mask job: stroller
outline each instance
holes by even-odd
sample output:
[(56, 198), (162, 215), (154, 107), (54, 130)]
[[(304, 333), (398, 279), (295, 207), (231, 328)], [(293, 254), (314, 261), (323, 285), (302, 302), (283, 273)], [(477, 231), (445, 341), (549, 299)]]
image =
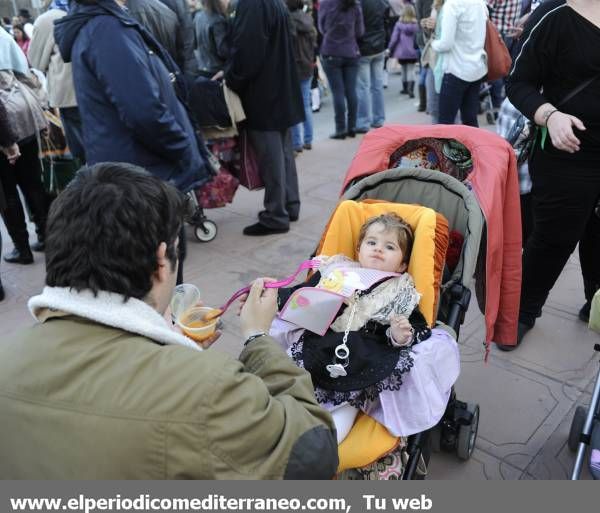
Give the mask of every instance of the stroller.
[[(589, 468), (591, 474), (594, 479), (600, 479), (600, 371), (599, 371), (594, 388), (590, 405), (587, 409), (583, 406), (577, 406), (571, 426), (568, 439), (568, 447), (577, 454), (571, 478), (573, 480), (579, 479), (588, 445), (591, 449)], [(592, 304), (590, 319), (590, 328), (600, 333), (600, 291), (595, 294)], [(600, 344), (596, 344), (593, 349), (600, 353)]]
[[(238, 179), (246, 156), (237, 136), (236, 123), (244, 118), (232, 117), (227, 101), (223, 83), (198, 76), (190, 86), (189, 107), (201, 135), (202, 140), (206, 141), (207, 155), (216, 174), (210, 182), (188, 194), (194, 212), (186, 221), (193, 226), (196, 239), (201, 242), (209, 242), (217, 236), (217, 225), (206, 217), (204, 209), (224, 207), (231, 202), (240, 183)], [(241, 110), (241, 104), (236, 96), (237, 104)]]
[[(508, 331), (515, 342), (519, 289), (507, 297), (499, 297), (496, 287), (487, 289), (484, 283), (494, 284), (486, 270), (499, 269), (495, 257), (487, 258), (486, 248), (498, 249), (496, 243), (497, 229), (487, 229), (484, 214), (494, 214), (496, 210), (487, 205), (485, 210), (479, 205), (476, 193), (483, 187), (479, 175), (473, 173), (476, 166), (490, 169), (493, 181), (502, 181), (507, 196), (515, 197), (518, 206), (518, 185), (514, 156), (506, 142), (493, 134), (474, 128), (437, 125), (420, 127), (387, 126), (369, 133), (365, 138), (347, 173), (343, 188), (342, 200), (354, 200), (368, 205), (373, 202), (417, 203), (434, 211), (429, 224), (435, 228), (424, 238), (429, 238), (429, 266), (423, 270), (423, 276), (408, 267), (423, 297), (420, 307), (432, 326), (449, 328), (458, 338), (470, 301), (473, 277), (477, 274), (479, 307), (483, 311), (488, 310), (486, 317), (486, 341), (491, 341), (495, 334), (502, 339)], [(461, 460), (468, 460), (473, 453), (479, 423), (479, 405), (460, 401), (452, 388), (446, 409), (436, 425), (429, 430), (409, 436), (403, 458), (407, 460), (401, 478), (405, 480), (423, 478), (424, 471), (417, 472), (420, 462), (428, 463), (431, 451), (454, 451)], [(350, 433), (340, 446), (340, 470), (365, 467), (381, 460), (398, 446), (399, 441), (371, 417), (360, 415)], [(504, 256), (520, 274), (520, 252), (515, 252), (516, 245), (521, 243), (518, 207), (505, 220), (504, 242), (511, 248)], [(336, 216), (341, 202), (329, 223), (315, 254), (335, 254), (344, 248), (331, 247), (328, 241), (330, 230), (336, 226)], [(512, 325), (507, 330), (495, 325), (494, 310), (504, 304)], [(511, 272), (498, 273), (510, 282)], [(457, 150), (460, 146), (468, 150), (461, 155)], [(423, 289), (423, 283), (431, 290), (427, 294)], [(448, 145), (449, 140), (463, 144)]]

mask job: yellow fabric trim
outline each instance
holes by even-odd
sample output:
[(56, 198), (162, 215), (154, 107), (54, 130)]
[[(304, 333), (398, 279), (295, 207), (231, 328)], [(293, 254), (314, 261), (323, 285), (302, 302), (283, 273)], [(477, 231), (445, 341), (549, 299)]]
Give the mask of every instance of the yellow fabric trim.
[(338, 447), (339, 460), (338, 473), (348, 469), (364, 467), (376, 461), (381, 457), (396, 448), (400, 439), (390, 434), (385, 427), (367, 415), (360, 413), (352, 429), (348, 435)]

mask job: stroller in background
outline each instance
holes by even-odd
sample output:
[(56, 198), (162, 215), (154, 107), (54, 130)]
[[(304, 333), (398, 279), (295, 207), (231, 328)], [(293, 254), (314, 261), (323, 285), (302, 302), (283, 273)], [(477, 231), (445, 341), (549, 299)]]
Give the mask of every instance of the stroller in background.
[[(568, 446), (573, 452), (578, 451), (571, 478), (573, 480), (579, 479), (584, 462), (587, 446), (590, 446), (591, 451), (589, 463), (589, 469), (592, 476), (595, 480), (600, 479), (600, 369), (599, 369), (590, 404), (587, 409), (583, 406), (577, 406), (571, 426), (568, 439)], [(595, 295), (592, 305), (589, 325), (591, 329), (600, 333), (600, 290)], [(594, 349), (600, 353), (600, 344), (595, 344)]]
[(216, 173), (212, 181), (189, 193), (190, 200), (194, 208), (194, 212), (186, 221), (194, 227), (194, 233), (197, 240), (201, 242), (209, 242), (217, 236), (217, 225), (205, 216), (204, 209), (224, 207), (231, 202), (240, 183), (238, 179), (243, 166), (242, 162), (245, 156), (245, 150), (240, 143), (235, 125), (230, 115), (224, 92), (224, 83), (199, 76), (191, 83), (189, 98), (189, 106), (197, 126), (208, 151), (212, 166)]
[[(451, 235), (450, 247), (456, 263), (454, 270), (446, 267), (443, 274), (437, 311), (437, 322), (450, 327), (458, 338), (470, 301), (473, 278), (477, 274), (476, 289), (481, 311), (486, 312), (486, 303), (500, 305), (493, 291), (485, 287), (486, 282), (491, 282), (486, 271), (486, 264), (490, 267), (491, 259), (486, 259), (488, 235), (496, 238), (496, 232), (488, 232), (484, 214), (490, 211), (489, 204), (484, 210), (479, 204), (470, 179), (475, 166), (483, 165), (495, 175), (494, 180), (509, 183), (506, 195), (516, 195), (518, 205), (518, 185), (514, 156), (505, 141), (490, 133), (468, 127), (440, 126), (417, 127), (387, 126), (367, 134), (346, 175), (342, 198), (358, 201), (381, 200), (397, 203), (415, 203), (430, 208), (446, 217)], [(453, 388), (445, 412), (437, 425), (428, 431), (410, 436), (407, 447), (408, 458), (402, 480), (418, 478), (417, 467), (422, 456), (427, 463), (431, 451), (454, 451), (460, 459), (466, 460), (473, 454), (479, 422), (479, 405), (459, 401)], [(520, 248), (520, 224), (514, 220), (519, 216), (518, 210), (506, 224), (515, 230), (504, 240), (511, 249), (504, 259), (520, 264), (520, 254), (513, 254), (512, 246)], [(469, 145), (470, 155), (462, 155), (452, 160), (456, 147), (444, 143), (452, 141)], [(489, 312), (486, 316), (486, 340), (492, 340), (494, 322)], [(516, 328), (519, 290), (515, 290), (517, 305), (508, 310)]]

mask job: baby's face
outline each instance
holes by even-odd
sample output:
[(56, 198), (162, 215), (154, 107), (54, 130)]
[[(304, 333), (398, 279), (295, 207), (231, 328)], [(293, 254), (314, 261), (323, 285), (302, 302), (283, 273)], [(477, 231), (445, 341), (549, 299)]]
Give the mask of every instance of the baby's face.
[(369, 227), (359, 248), (358, 260), (362, 267), (388, 272), (404, 272), (408, 266), (402, 261), (404, 256), (399, 244), (397, 234), (393, 231), (386, 231), (384, 227), (381, 223), (376, 223)]

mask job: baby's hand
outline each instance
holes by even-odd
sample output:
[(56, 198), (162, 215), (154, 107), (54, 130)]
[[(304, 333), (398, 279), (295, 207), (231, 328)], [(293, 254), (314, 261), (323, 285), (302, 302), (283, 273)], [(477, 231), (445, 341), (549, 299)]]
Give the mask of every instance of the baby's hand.
[(391, 320), (391, 334), (393, 338), (392, 344), (402, 347), (408, 345), (411, 343), (413, 337), (414, 331), (408, 319), (404, 316), (393, 316)]

